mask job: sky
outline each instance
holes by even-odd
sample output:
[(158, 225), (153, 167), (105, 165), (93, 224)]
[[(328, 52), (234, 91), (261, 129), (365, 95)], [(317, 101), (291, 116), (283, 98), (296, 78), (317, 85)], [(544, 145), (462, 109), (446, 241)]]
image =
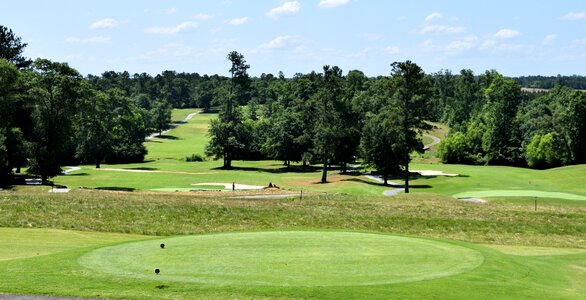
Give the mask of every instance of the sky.
[(427, 74), (447, 69), (455, 73), (464, 68), (473, 70), (477, 74), (493, 69), (507, 76), (540, 75), (586, 75), (586, 0), (535, 1), (515, 0), (502, 1), (418, 0), (403, 1), (393, 0), (218, 0), (166, 1), (158, 0), (110, 1), (20, 0), (3, 2), (0, 11), (0, 24), (11, 29), (28, 45), (23, 55), (32, 58), (43, 58), (67, 63), (83, 74), (99, 75), (106, 71), (158, 74), (165, 70), (205, 74), (227, 75), (230, 65), (225, 56), (232, 50), (242, 53), (250, 66), (249, 73), (253, 76), (281, 71), (287, 76), (321, 70), (324, 65), (337, 65), (345, 72), (357, 69), (369, 76), (390, 75), (392, 62), (410, 60), (420, 65)]

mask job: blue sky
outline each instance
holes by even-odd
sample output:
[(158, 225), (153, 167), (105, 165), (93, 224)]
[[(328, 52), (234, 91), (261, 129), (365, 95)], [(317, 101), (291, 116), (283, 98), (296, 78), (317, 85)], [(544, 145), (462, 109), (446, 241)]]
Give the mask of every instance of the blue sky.
[(0, 24), (9, 27), (28, 44), (25, 55), (32, 58), (41, 57), (68, 63), (83, 74), (100, 74), (107, 70), (157, 74), (164, 70), (226, 75), (230, 66), (225, 57), (231, 49), (241, 52), (251, 66), (249, 73), (254, 76), (282, 71), (289, 77), (298, 72), (320, 71), (324, 64), (336, 65), (345, 70), (360, 69), (370, 76), (390, 74), (390, 63), (409, 59), (418, 64), (428, 73), (450, 68), (454, 73), (465, 67), (478, 74), (492, 68), (507, 76), (536, 75), (586, 75), (586, 0), (537, 1), (512, 0), (506, 1), (462, 1), (422, 0), (400, 1), (364, 0), (289, 0), (147, 1), (41, 1), (21, 0), (4, 2), (0, 11)]

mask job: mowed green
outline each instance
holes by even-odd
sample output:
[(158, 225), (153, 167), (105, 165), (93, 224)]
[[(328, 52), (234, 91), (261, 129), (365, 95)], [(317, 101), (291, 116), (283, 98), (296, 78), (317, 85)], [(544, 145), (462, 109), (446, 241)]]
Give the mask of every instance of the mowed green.
[[(586, 294), (586, 254), (583, 250), (536, 252), (533, 247), (481, 245), (437, 239), (343, 231), (297, 231), (248, 232), (159, 238), (133, 242), (142, 238), (138, 236), (121, 237), (114, 244), (89, 246), (80, 244), (79, 248), (67, 249), (41, 256), (22, 258), (11, 257), (0, 261), (0, 289), (3, 293), (61, 295), (78, 297), (146, 299), (225, 298), (354, 298), (387, 299), (392, 296), (403, 299), (439, 298), (445, 299), (482, 298), (583, 299)], [(43, 233), (28, 242), (32, 246), (40, 247), (62, 233), (56, 231)], [(86, 233), (99, 239), (102, 233)], [(155, 267), (160, 269), (159, 276), (154, 273)], [(159, 247), (160, 243), (165, 243), (165, 250)], [(11, 229), (25, 231), (35, 229)]]
[(18, 259), (51, 254), (82, 247), (102, 245), (142, 238), (147, 238), (147, 236), (125, 234), (113, 233), (105, 233), (69, 230), (69, 231), (53, 229), (28, 229), (6, 228), (0, 228), (0, 261), (5, 260)]
[(586, 200), (586, 194), (586, 169), (586, 165), (577, 165), (545, 170), (538, 170), (501, 166), (481, 166), (426, 164), (412, 164), (411, 170), (434, 170), (460, 175), (455, 177), (441, 176), (419, 177), (412, 181), (416, 191), (418, 187), (422, 190), (458, 197), (531, 197), (552, 198), (572, 200)]
[[(372, 285), (417, 281), (454, 275), (474, 269), (483, 262), (482, 254), (472, 249), (448, 243), (425, 239), (388, 235), (347, 232), (293, 231), (234, 233), (167, 238), (100, 248), (80, 258), (81, 265), (95, 271), (112, 275), (155, 280), (216, 284), (286, 286), (339, 286)], [(155, 274), (155, 267), (162, 273)]]

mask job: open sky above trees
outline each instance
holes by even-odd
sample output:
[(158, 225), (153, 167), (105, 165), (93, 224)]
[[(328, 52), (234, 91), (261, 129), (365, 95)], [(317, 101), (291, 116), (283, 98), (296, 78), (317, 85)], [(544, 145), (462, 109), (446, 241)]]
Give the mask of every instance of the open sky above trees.
[(388, 1), (348, 0), (282, 1), (278, 0), (260, 1), (227, 0), (219, 1), (102, 1), (96, 2), (23, 0), (3, 3), (0, 15), (1, 24), (12, 29), (28, 44), (24, 55), (33, 59), (39, 57), (68, 63), (84, 74), (100, 74), (107, 70), (157, 74), (164, 70), (226, 75), (225, 54), (237, 48), (252, 66), (249, 72), (252, 76), (283, 71), (288, 78), (299, 72), (319, 71), (324, 64), (336, 65), (344, 70), (361, 69), (369, 76), (389, 75), (391, 61), (414, 60), (428, 73), (444, 69), (459, 70), (467, 67), (478, 74), (488, 69), (496, 69), (505, 76), (582, 74), (586, 66), (586, 8), (583, 1)]

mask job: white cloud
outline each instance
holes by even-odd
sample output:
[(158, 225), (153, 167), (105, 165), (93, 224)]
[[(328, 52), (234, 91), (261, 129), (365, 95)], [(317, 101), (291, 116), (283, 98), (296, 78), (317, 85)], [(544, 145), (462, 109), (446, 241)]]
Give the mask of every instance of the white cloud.
[(80, 38), (70, 37), (66, 39), (65, 38), (65, 43), (76, 44), (103, 44), (111, 42), (111, 38), (103, 36), (93, 36), (95, 37), (85, 38)]
[(579, 39), (573, 40), (573, 44), (578, 45), (586, 45), (586, 38), (584, 39)]
[(165, 11), (167, 15), (168, 14), (175, 14), (177, 11), (178, 10), (174, 7), (172, 7), (170, 8)]
[(368, 33), (369, 34), (365, 34), (364, 37), (367, 41), (372, 42), (380, 41), (384, 39), (385, 38), (381, 35), (380, 34)]
[(297, 13), (300, 9), (301, 5), (298, 1), (293, 1), (289, 2), (284, 2), (281, 6), (271, 9), (268, 13), (267, 11), (266, 15), (271, 18), (276, 19), (281, 15), (288, 15)]
[(173, 27), (152, 27), (145, 29), (145, 33), (151, 34), (155, 34), (170, 35), (177, 34), (181, 32), (192, 30), (198, 28), (198, 24), (194, 22), (185, 22)]
[(111, 18), (106, 18), (95, 22), (90, 25), (90, 29), (91, 29), (114, 28), (119, 26), (122, 24), (127, 23), (123, 21), (119, 21)]
[(181, 44), (166, 44), (156, 49), (149, 51), (141, 55), (129, 58), (127, 59), (132, 61), (137, 60), (150, 60), (173, 57), (185, 59), (186, 58), (199, 56), (200, 54), (196, 52), (194, 48)]
[(586, 12), (571, 12), (562, 17), (563, 20), (575, 21), (578, 20), (586, 19)]
[(388, 46), (384, 48), (384, 51), (389, 54), (399, 54), (401, 51), (400, 47), (396, 46)]
[(436, 12), (435, 12), (425, 16), (427, 17), (423, 20), (426, 22), (430, 22), (436, 19), (441, 19), (443, 16), (443, 14)]
[(544, 44), (549, 44), (555, 40), (556, 38), (557, 40), (557, 35), (553, 34), (548, 34), (550, 35), (545, 36), (543, 40), (543, 44), (546, 45)]
[(348, 4), (346, 3), (349, 3), (349, 0), (323, 0), (319, 2), (318, 7), (321, 8), (333, 8)]
[(229, 20), (226, 23), (230, 25), (241, 25), (245, 24), (248, 20), (248, 17), (243, 17), (241, 18), (237, 18)]
[(500, 30), (494, 34), (494, 37), (498, 39), (508, 39), (516, 37), (520, 35), (521, 34), (519, 31), (511, 29), (502, 29)]
[(456, 26), (432, 25), (425, 25), (421, 31), (422, 34), (433, 34), (437, 33), (442, 34), (449, 34), (462, 33), (466, 31), (466, 27)]
[(452, 42), (445, 47), (445, 51), (450, 53), (454, 53), (466, 51), (471, 49), (474, 48), (475, 44), (473, 42), (464, 40), (457, 40)]
[(268, 42), (261, 45), (260, 44), (260, 48), (267, 49), (283, 48), (284, 47), (295, 37), (287, 35), (286, 35), (284, 36), (280, 36)]
[(214, 15), (206, 14), (204, 14), (200, 13), (195, 16), (195, 19), (200, 20), (209, 20), (214, 18)]

